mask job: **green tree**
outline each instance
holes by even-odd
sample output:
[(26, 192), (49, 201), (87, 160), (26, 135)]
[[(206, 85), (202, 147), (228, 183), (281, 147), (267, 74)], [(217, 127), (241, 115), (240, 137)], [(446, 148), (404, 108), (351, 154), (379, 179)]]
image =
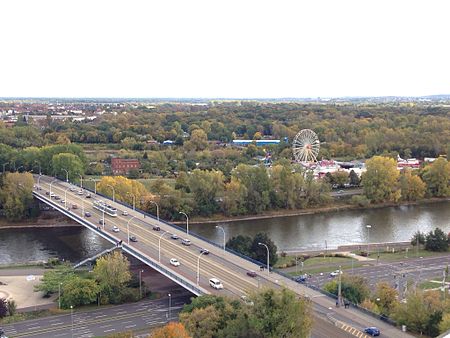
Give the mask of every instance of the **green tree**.
[[(341, 292), (343, 297), (354, 303), (359, 304), (365, 299), (369, 297), (370, 291), (368, 287), (366, 279), (360, 276), (350, 276), (343, 274), (341, 277)], [(323, 289), (330, 293), (337, 295), (338, 293), (338, 280), (334, 279), (324, 285)]]
[(210, 171), (195, 169), (189, 177), (188, 181), (189, 189), (192, 193), (195, 201), (196, 214), (208, 216), (218, 211), (219, 209), (219, 203), (218, 198), (223, 194), (223, 185), (224, 177), (222, 171)]
[(427, 250), (434, 251), (447, 251), (448, 249), (448, 237), (441, 229), (437, 228), (433, 231), (435, 232), (431, 231), (426, 235), (425, 246), (426, 251)]
[(226, 247), (244, 255), (250, 257), (251, 255), (251, 247), (253, 242), (251, 237), (247, 236), (239, 235), (229, 239), (226, 244)]
[(258, 244), (260, 243), (267, 244), (269, 251), (269, 263), (271, 266), (275, 265), (278, 260), (277, 247), (273, 241), (269, 237), (266, 233), (257, 233), (253, 239), (252, 244), (250, 249), (251, 253), (251, 257), (257, 261), (267, 263), (267, 250), (265, 246)]
[(398, 293), (396, 289), (392, 288), (389, 283), (385, 282), (379, 282), (376, 286), (376, 290), (373, 298), (377, 300), (376, 303), (379, 309), (381, 314), (389, 316), (390, 314), (397, 304)]
[(40, 283), (35, 287), (35, 291), (41, 291), (46, 294), (50, 294), (55, 293), (59, 291), (60, 286), (65, 285), (71, 280), (76, 277), (75, 276), (73, 269), (69, 264), (62, 264), (58, 265), (53, 269), (45, 272), (42, 278)]
[(419, 244), (420, 245), (424, 245), (426, 241), (426, 239), (425, 234), (419, 231), (415, 232), (417, 233), (414, 233), (413, 237), (412, 237), (410, 242), (413, 246), (417, 245), (418, 242)]
[(84, 175), (84, 165), (81, 159), (77, 155), (69, 153), (60, 153), (52, 156), (52, 167), (57, 176), (61, 177), (66, 178), (66, 172), (63, 170), (67, 170), (69, 175), (68, 176), (69, 180), (72, 181), (76, 179), (78, 180), (80, 175)]
[(63, 284), (62, 292), (61, 303), (64, 308), (67, 308), (71, 306), (86, 305), (90, 304), (96, 301), (100, 288), (96, 281), (91, 279), (84, 279), (76, 276)]
[(115, 251), (98, 259), (94, 268), (93, 273), (100, 286), (101, 292), (106, 294), (112, 302), (116, 302), (120, 301), (120, 297), (127, 284), (131, 278), (131, 274), (129, 268), (130, 264), (127, 258), (119, 251)]
[(356, 174), (354, 170), (351, 170), (349, 174), (349, 182), (351, 186), (359, 186), (360, 184), (360, 179), (358, 175)]
[(345, 171), (339, 170), (341, 171), (337, 171), (332, 174), (333, 180), (334, 183), (338, 185), (338, 187), (344, 187), (345, 184), (349, 183), (349, 174)]
[(223, 211), (225, 215), (233, 215), (246, 214), (247, 210), (245, 206), (246, 202), (247, 190), (245, 186), (236, 178), (232, 177), (230, 182), (226, 183), (224, 186), (224, 195), (222, 205)]
[(432, 163), (428, 165), (424, 168), (422, 176), (425, 183), (427, 187), (427, 191), (430, 196), (441, 197), (450, 196), (450, 164), (444, 157), (440, 157)]
[(12, 299), (8, 299), (7, 302), (8, 315), (13, 317), (17, 310), (17, 303)]
[(373, 202), (396, 201), (400, 198), (400, 191), (398, 188), (398, 181), (399, 173), (397, 169), (397, 163), (391, 158), (376, 156), (366, 161), (366, 171), (362, 176), (362, 184), (364, 189), (364, 193), (367, 198)]
[(401, 196), (402, 200), (413, 201), (423, 198), (425, 194), (426, 185), (419, 176), (413, 175), (411, 169), (406, 169), (402, 171), (399, 179), (401, 192)]
[(207, 140), (208, 142), (207, 135), (204, 130), (200, 129), (196, 129), (192, 131), (191, 136), (189, 142), (186, 142), (185, 145), (189, 144), (193, 146), (194, 150), (199, 151), (206, 149), (208, 144)]
[(32, 215), (32, 207), (33, 201), (32, 192), (34, 181), (32, 175), (29, 173), (7, 173), (5, 177), (3, 177), (3, 185), (0, 191), (0, 200), (3, 205), (4, 212), (7, 219), (16, 221)]

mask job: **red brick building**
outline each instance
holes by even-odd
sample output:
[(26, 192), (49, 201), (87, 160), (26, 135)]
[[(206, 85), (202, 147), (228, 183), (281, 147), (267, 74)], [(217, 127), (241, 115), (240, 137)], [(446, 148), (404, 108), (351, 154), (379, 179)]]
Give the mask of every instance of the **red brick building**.
[(140, 168), (140, 164), (138, 159), (129, 159), (113, 158), (112, 157), (111, 162), (112, 173), (116, 175), (119, 174), (127, 174), (132, 170), (139, 170)]

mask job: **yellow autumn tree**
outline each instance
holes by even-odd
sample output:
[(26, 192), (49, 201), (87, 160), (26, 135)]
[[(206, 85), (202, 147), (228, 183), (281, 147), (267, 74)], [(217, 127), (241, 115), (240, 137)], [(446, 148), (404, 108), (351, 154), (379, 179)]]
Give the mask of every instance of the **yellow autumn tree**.
[(166, 325), (152, 332), (150, 337), (153, 338), (190, 338), (184, 326), (180, 323), (171, 322)]

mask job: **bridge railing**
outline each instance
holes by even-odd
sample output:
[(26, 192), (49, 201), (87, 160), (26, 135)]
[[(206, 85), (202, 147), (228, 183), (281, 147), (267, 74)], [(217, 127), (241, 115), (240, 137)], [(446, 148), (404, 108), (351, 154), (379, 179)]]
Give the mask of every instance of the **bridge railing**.
[[(122, 249), (137, 258), (161, 272), (173, 280), (184, 286), (189, 290), (199, 295), (204, 294), (205, 291), (193, 284), (189, 282), (167, 269), (163, 266), (149, 259), (138, 251), (131, 247), (125, 244), (122, 244)], [(42, 201), (50, 205), (57, 210), (58, 210), (69, 217), (89, 228), (104, 238), (113, 243), (116, 244), (117, 240), (105, 231), (101, 231), (95, 226), (90, 222), (79, 216), (78, 215), (67, 210), (60, 205), (47, 198), (44, 196), (33, 191), (33, 194), (38, 197)]]

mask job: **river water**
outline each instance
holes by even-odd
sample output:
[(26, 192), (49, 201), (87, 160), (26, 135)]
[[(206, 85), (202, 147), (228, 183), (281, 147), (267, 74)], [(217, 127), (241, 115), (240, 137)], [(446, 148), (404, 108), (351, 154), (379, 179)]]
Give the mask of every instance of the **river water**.
[[(351, 244), (371, 242), (406, 241), (419, 229), (424, 233), (438, 227), (449, 233), (450, 229), (450, 201), (436, 203), (363, 210), (351, 210), (320, 214), (284, 217), (265, 219), (218, 223), (224, 228), (227, 240), (231, 237), (239, 234), (252, 236), (259, 232), (266, 232), (280, 250), (324, 248), (326, 240), (329, 248), (344, 244)], [(60, 228), (6, 229), (0, 230), (0, 264), (33, 261), (40, 261), (57, 256), (75, 262), (99, 252), (112, 245), (83, 227), (58, 227)], [(223, 244), (223, 232), (212, 224), (191, 224), (189, 230), (218, 243)], [(371, 225), (369, 232), (365, 225)]]

